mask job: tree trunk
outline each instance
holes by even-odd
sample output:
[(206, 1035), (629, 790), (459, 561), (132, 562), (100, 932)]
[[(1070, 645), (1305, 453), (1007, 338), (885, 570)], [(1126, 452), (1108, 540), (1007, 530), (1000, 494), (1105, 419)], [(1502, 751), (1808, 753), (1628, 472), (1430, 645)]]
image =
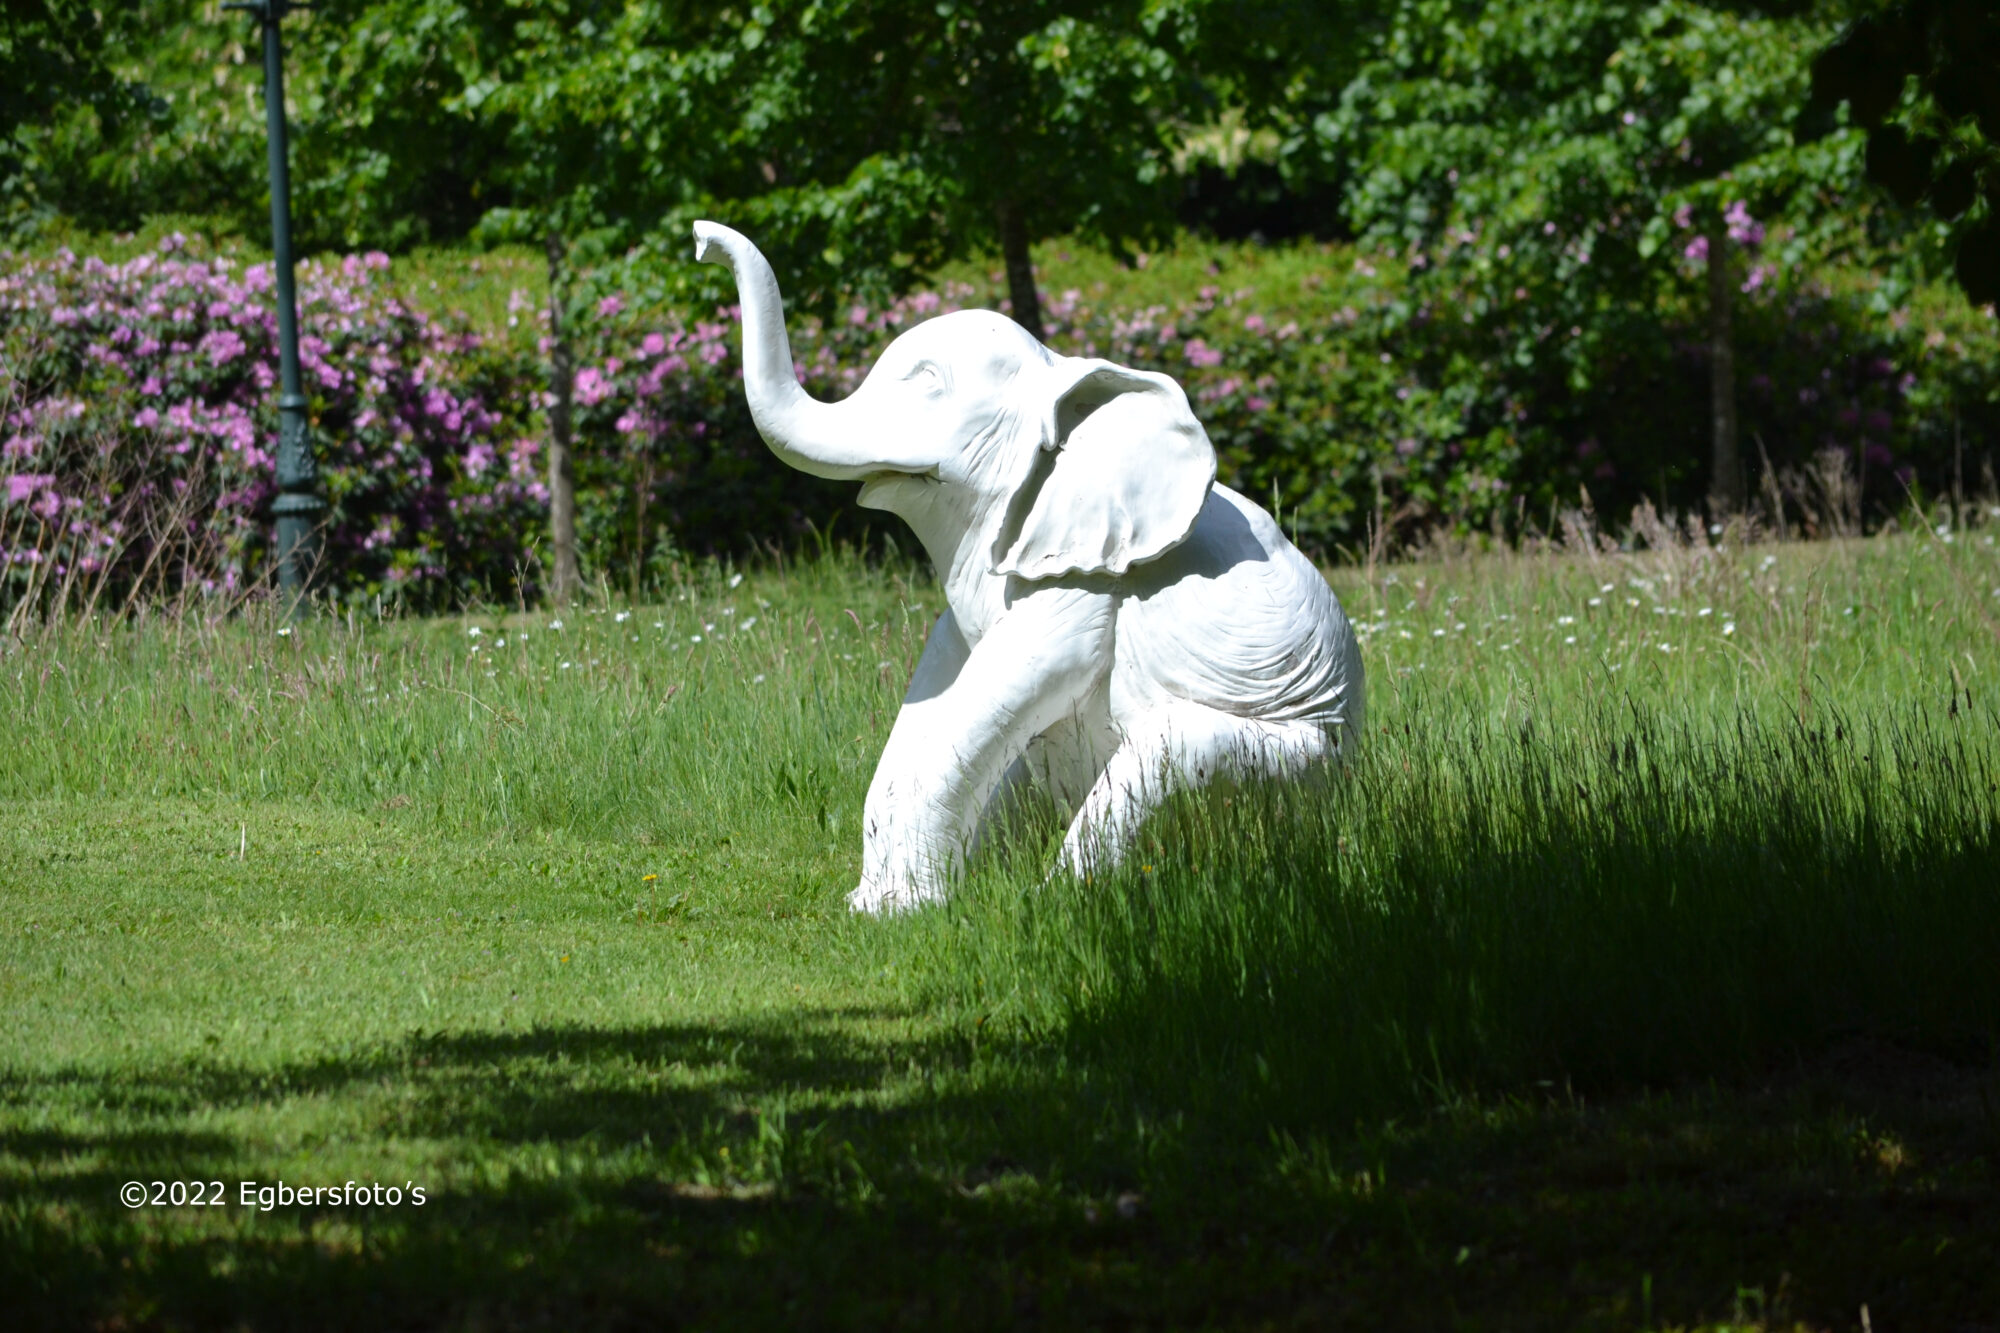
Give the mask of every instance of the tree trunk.
[(1044, 335), (1027, 228), (1018, 207), (1004, 198), (996, 204), (996, 216), (1014, 320), (1039, 341)]
[(1711, 374), (1711, 402), (1713, 455), (1710, 500), (1711, 515), (1718, 521), (1741, 512), (1745, 504), (1744, 481), (1738, 450), (1738, 426), (1733, 357), (1732, 306), (1735, 282), (1730, 261), (1731, 243), (1726, 226), (1718, 216), (1708, 227), (1707, 264)]
[(549, 413), (550, 427), (549, 478), (552, 556), (550, 598), (557, 607), (567, 606), (577, 595), (581, 580), (576, 544), (576, 509), (574, 468), (572, 454), (572, 411), (573, 361), (562, 321), (560, 292), (565, 248), (555, 230), (545, 236), (549, 283), (550, 387), (553, 400)]
[(642, 453), (636, 464), (635, 508), (635, 550), (632, 568), (632, 601), (636, 604), (641, 601), (648, 556), (647, 533), (647, 514), (651, 487), (653, 483), (653, 467), (650, 453)]

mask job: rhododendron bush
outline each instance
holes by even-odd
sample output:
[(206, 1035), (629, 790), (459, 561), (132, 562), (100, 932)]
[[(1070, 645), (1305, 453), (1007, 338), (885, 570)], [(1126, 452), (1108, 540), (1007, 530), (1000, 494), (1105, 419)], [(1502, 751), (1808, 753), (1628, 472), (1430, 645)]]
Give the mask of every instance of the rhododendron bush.
[[(1374, 525), (1405, 537), (1437, 525), (1521, 531), (1590, 495), (1605, 513), (1700, 482), (1708, 391), (1700, 306), (1662, 301), (1657, 358), (1607, 344), (1581, 377), (1556, 355), (1526, 362), (1495, 350), (1512, 308), (1491, 283), (1437, 281), (1452, 256), (1327, 248), (1293, 257), (1302, 296), (1281, 310), (1250, 286), (1200, 281), (1170, 304), (1124, 301), (1105, 283), (1045, 295), (1047, 338), (1058, 350), (1165, 372), (1180, 380), (1219, 450), (1221, 480), (1271, 505), (1308, 550), (1358, 549)], [(156, 250), (117, 265), (70, 255), (0, 260), (0, 603), (24, 596), (239, 595), (269, 579), (276, 359), (269, 267), (193, 256), (172, 236)], [(302, 268), (302, 364), (329, 506), (318, 587), (337, 597), (393, 595), (418, 608), (539, 593), (550, 348), (540, 298), (517, 290), (503, 327), (483, 336), (397, 296), (386, 258), (371, 254)], [(646, 263), (630, 259), (586, 275), (569, 300), (581, 552), (587, 574), (644, 589), (682, 553), (788, 548), (834, 521), (907, 540), (895, 523), (853, 508), (853, 490), (775, 464), (747, 418), (733, 309), (682, 319), (661, 301), (641, 302)], [(1736, 321), (1743, 433), (1774, 485), (1845, 467), (1873, 522), (1962, 473), (1967, 490), (1984, 488), (2000, 374), (2000, 324), (1947, 291), (1919, 291), (1883, 314), (1880, 286), (1784, 264), (1775, 243), (1745, 273)], [(1004, 302), (965, 283), (790, 321), (800, 379), (823, 399), (851, 393), (889, 340), (915, 323), (961, 307)], [(1552, 325), (1528, 335), (1562, 343)]]
[[(0, 515), (0, 553), (11, 588), (111, 588), (114, 595), (239, 592), (267, 574), (276, 424), (277, 345), (272, 267), (188, 256), (178, 234), (151, 252), (117, 265), (60, 251), (46, 262), (9, 259), (0, 268), (0, 350), (4, 350), (0, 458), (7, 489)], [(388, 258), (369, 254), (298, 270), (301, 368), (328, 505), (317, 584), (336, 595), (399, 592), (424, 605), (442, 602), (469, 586), (493, 589), (513, 578), (543, 502), (536, 437), (526, 432), (516, 368), (473, 336), (406, 305), (382, 281)]]

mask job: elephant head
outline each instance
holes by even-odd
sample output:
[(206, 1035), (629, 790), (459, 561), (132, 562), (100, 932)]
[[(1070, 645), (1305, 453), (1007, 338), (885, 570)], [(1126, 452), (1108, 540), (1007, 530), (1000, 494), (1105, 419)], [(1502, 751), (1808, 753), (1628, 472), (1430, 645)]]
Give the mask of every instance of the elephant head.
[(712, 222), (695, 223), (696, 257), (732, 267), (741, 299), (745, 393), (759, 432), (781, 460), (815, 476), (863, 481), (861, 504), (900, 513), (916, 528), (943, 576), (972, 562), (984, 573), (1034, 581), (1074, 574), (1119, 575), (1172, 549), (1189, 535), (1215, 481), (1216, 455), (1179, 386), (1167, 376), (1053, 353), (1005, 315), (964, 310), (922, 322), (895, 338), (854, 393), (838, 403), (817, 402), (801, 388), (792, 358), (778, 285), (768, 262), (745, 236)]

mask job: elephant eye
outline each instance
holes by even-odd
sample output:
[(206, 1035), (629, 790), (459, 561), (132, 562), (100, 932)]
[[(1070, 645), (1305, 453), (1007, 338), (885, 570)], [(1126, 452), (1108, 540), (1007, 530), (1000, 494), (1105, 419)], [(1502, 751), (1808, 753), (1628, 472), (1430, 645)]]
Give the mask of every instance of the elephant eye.
[(904, 378), (920, 385), (925, 391), (935, 393), (943, 388), (944, 378), (940, 367), (935, 363), (928, 361), (919, 361)]

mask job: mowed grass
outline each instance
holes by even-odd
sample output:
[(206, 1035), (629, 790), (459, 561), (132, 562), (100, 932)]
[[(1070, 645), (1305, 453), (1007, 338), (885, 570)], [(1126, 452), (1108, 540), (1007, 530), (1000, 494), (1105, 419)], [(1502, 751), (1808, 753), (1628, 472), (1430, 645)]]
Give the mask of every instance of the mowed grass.
[[(885, 923), (847, 917), (866, 782), (939, 596), (919, 572), (834, 557), (754, 571), (699, 570), (657, 604), (404, 622), (342, 617), (23, 627), (0, 656), (0, 903), (0, 1289), (26, 1322), (51, 1326), (1122, 1325), (1504, 1327), (1859, 1327), (1984, 1327), (2000, 1317), (2000, 719), (2000, 554), (1978, 530), (1840, 545), (1446, 558), (1332, 575), (1367, 644), (1370, 734), (1351, 770), (1321, 787), (1220, 789), (1173, 805), (1130, 866), (1096, 883), (1041, 882), (1052, 818), (1030, 808), (949, 905)], [(257, 1190), (349, 1182), (405, 1190), (402, 1203), (258, 1204)], [(122, 1206), (122, 1183), (221, 1182), (223, 1206)]]

